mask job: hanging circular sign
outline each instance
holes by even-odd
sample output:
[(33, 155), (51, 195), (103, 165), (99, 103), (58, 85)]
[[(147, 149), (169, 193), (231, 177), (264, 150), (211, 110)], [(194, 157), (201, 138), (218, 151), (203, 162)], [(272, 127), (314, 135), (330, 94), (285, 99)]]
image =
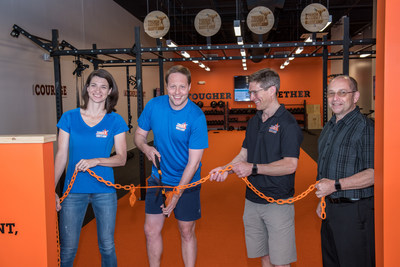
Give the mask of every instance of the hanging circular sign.
[(211, 9), (204, 9), (197, 14), (194, 21), (195, 28), (198, 33), (203, 36), (207, 37), (215, 35), (219, 30), (221, 26), (221, 19), (218, 13), (215, 11)]
[(268, 8), (263, 6), (257, 6), (250, 11), (247, 17), (247, 25), (252, 32), (256, 34), (264, 34), (270, 31), (272, 28), (274, 24), (274, 15), (272, 11)]
[(159, 38), (164, 36), (169, 30), (170, 26), (170, 22), (168, 16), (164, 13), (160, 11), (152, 11), (145, 17), (144, 24), (144, 29), (146, 33), (150, 36), (154, 38)]
[(303, 27), (307, 30), (311, 32), (317, 32), (324, 28), (327, 23), (328, 23), (329, 19), (329, 13), (326, 7), (318, 3), (314, 3), (305, 7), (302, 12), (301, 15), (300, 19)]

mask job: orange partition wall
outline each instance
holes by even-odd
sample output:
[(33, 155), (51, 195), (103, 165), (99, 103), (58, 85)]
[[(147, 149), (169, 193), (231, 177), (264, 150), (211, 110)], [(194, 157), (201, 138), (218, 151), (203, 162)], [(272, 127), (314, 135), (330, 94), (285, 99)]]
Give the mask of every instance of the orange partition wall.
[(53, 143), (55, 135), (31, 135), (29, 136), (0, 136), (0, 160), (1, 164), (0, 211), (0, 266), (4, 267), (19, 266), (57, 266), (56, 214), (55, 207), (54, 164)]
[(377, 266), (399, 266), (398, 253), (400, 235), (400, 231), (398, 225), (400, 219), (398, 201), (398, 192), (400, 187), (400, 183), (398, 167), (398, 152), (400, 148), (400, 140), (398, 136), (400, 130), (399, 119), (399, 106), (400, 92), (398, 88), (399, 67), (400, 57), (398, 50), (400, 39), (398, 27), (400, 23), (400, 18), (398, 14), (400, 7), (400, 2), (396, 0), (377, 1), (377, 34), (376, 77), (376, 114), (375, 137), (376, 142), (375, 147), (375, 202), (376, 206), (375, 210), (376, 226), (376, 244)]

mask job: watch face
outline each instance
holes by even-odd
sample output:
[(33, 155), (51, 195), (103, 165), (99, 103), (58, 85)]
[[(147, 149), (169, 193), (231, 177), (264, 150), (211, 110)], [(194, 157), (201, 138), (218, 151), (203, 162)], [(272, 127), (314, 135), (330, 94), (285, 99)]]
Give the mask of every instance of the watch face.
[(258, 168), (256, 164), (253, 164), (252, 173), (252, 175), (257, 175), (258, 173)]
[(338, 179), (337, 181), (336, 179), (335, 184), (335, 189), (337, 190), (341, 190), (341, 185)]

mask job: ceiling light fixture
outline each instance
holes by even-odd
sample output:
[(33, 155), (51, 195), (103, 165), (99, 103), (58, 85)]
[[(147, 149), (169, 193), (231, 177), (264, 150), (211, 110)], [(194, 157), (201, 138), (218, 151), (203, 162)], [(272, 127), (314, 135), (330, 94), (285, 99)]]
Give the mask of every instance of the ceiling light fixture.
[(327, 24), (323, 27), (325, 28), (323, 28), (318, 32), (323, 32), (332, 22), (332, 15), (329, 15), (329, 18)]
[(298, 47), (295, 52), (295, 54), (299, 54), (305, 49), (302, 47)]
[(296, 57), (292, 56), (288, 58), (290, 59), (288, 60), (292, 60)]
[(242, 57), (245, 57), (246, 55), (245, 49), (240, 49), (240, 53)]
[(200, 61), (199, 65), (201, 68), (205, 68), (205, 65), (201, 62)]
[(209, 67), (205, 67), (206, 72), (207, 71), (210, 71), (210, 68)]
[(365, 57), (371, 56), (371, 53), (365, 53), (363, 54), (362, 54), (358, 57), (362, 58), (366, 58)]
[(197, 60), (192, 60), (193, 63), (198, 64), (200, 62)]
[(181, 51), (181, 55), (186, 58), (190, 58), (190, 54), (189, 53), (185, 51)]
[(312, 39), (310, 35), (305, 41), (306, 42), (312, 42)]
[(241, 36), (239, 37), (237, 37), (237, 44), (239, 45), (243, 45), (244, 44), (243, 39)]
[(178, 47), (178, 45), (174, 42), (171, 40), (166, 40), (166, 43), (168, 47)]
[(291, 61), (287, 60), (282, 64), (285, 66), (287, 66), (290, 62)]
[(235, 36), (239, 37), (240, 35), (241, 37), (241, 33), (240, 20), (234, 20), (234, 28)]
[(280, 69), (284, 69), (286, 67), (282, 64), (280, 67)]

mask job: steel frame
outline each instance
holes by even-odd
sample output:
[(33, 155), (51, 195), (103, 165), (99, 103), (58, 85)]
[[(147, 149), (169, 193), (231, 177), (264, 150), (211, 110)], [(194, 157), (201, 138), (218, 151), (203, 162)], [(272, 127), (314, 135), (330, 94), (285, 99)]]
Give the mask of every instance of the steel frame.
[[(322, 57), (323, 61), (323, 119), (324, 125), (327, 121), (327, 94), (326, 96), (328, 74), (327, 67), (328, 60), (337, 59), (343, 59), (343, 74), (349, 75), (349, 64), (350, 56), (358, 56), (367, 52), (375, 56), (375, 50), (350, 52), (349, 47), (356, 45), (369, 45), (369, 47), (376, 43), (376, 39), (371, 39), (351, 40), (349, 34), (349, 20), (347, 16), (344, 20), (344, 33), (343, 40), (335, 40), (327, 41), (325, 35), (323, 41), (315, 41), (315, 33), (313, 42), (264, 43), (237, 45), (211, 45), (209, 41), (207, 45), (193, 46), (171, 47), (162, 47), (161, 41), (157, 39), (157, 47), (141, 47), (140, 36), (140, 28), (135, 26), (135, 45), (131, 48), (121, 48), (99, 49), (94, 44), (92, 49), (78, 49), (63, 40), (60, 44), (58, 38), (58, 30), (52, 29), (52, 41), (33, 35), (16, 25), (13, 26), (12, 36), (17, 37), (20, 33), (48, 52), (54, 60), (54, 71), (56, 98), (57, 122), (61, 117), (63, 111), (61, 93), (61, 77), (60, 56), (80, 56), (92, 63), (95, 69), (99, 67), (125, 67), (127, 75), (128, 105), (128, 117), (130, 130), (131, 130), (130, 97), (129, 98), (130, 82), (129, 67), (136, 66), (137, 108), (138, 118), (144, 109), (143, 98), (142, 69), (145, 66), (159, 66), (160, 88), (162, 95), (164, 92), (163, 64), (167, 62), (182, 62), (196, 60), (202, 61), (219, 60), (264, 59), (288, 58), (290, 55), (296, 58), (311, 57)], [(271, 55), (269, 54), (261, 56), (226, 56), (225, 50), (231, 50), (255, 48), (265, 48), (308, 47), (315, 46), (320, 47), (312, 53), (284, 55)], [(167, 58), (163, 56), (163, 52), (196, 51), (203, 55), (202, 51), (208, 51), (211, 50), (222, 50), (225, 56), (221, 57), (210, 57), (172, 58)], [(140, 184), (145, 186), (145, 162), (143, 153), (140, 153), (139, 163), (140, 165)], [(344, 46), (341, 52), (332, 53), (328, 52), (328, 46), (334, 46), (339, 45)], [(151, 53), (157, 55), (157, 59), (142, 59), (142, 53)], [(132, 59), (122, 59), (115, 56), (123, 54), (132, 56)], [(96, 57), (99, 55), (103, 55), (113, 58), (109, 60), (102, 60)], [(145, 198), (145, 189), (141, 190), (141, 199)], [(323, 49), (322, 53), (314, 53), (322, 47)]]

